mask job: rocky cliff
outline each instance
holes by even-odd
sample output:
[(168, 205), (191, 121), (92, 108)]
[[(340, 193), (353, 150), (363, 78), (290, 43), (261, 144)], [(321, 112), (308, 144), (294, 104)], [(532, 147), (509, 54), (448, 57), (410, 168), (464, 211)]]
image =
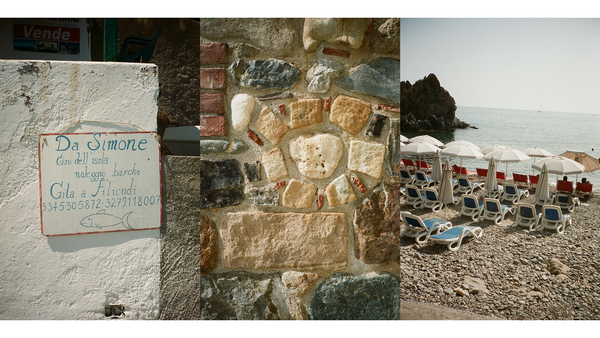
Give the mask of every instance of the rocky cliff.
[(401, 131), (406, 132), (435, 131), (451, 131), (457, 128), (468, 128), (472, 126), (455, 118), (456, 105), (454, 98), (441, 86), (437, 78), (434, 74), (430, 74), (421, 80), (416, 81), (412, 86), (409, 81), (405, 81), (401, 82)]

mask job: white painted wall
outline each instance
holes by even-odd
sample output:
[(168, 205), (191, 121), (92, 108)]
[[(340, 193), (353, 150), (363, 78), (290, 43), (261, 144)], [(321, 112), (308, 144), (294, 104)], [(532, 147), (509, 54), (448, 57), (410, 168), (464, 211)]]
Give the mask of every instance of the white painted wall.
[(38, 156), (37, 144), (40, 133), (106, 131), (157, 131), (158, 68), (152, 64), (105, 63), (57, 61), (0, 61), (0, 235), (0, 319), (104, 319), (104, 306), (108, 304), (124, 304), (128, 319), (154, 319), (158, 317), (159, 305), (160, 257), (159, 230), (131, 231), (124, 232), (50, 237), (42, 236), (40, 228)]

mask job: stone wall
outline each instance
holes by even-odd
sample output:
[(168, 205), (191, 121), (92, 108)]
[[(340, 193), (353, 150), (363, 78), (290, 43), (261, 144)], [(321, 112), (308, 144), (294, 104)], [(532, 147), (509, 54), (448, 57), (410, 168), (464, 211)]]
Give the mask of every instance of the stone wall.
[[(200, 278), (193, 277), (194, 283), (178, 282), (177, 288), (165, 289), (177, 279), (163, 275), (161, 319), (399, 319), (399, 227), (397, 223), (397, 186), (390, 169), (398, 160), (400, 85), (400, 19), (349, 19), (200, 19), (200, 26), (200, 196), (200, 239), (196, 239), (197, 223), (181, 225), (189, 228), (176, 230), (187, 235), (165, 233), (163, 247), (163, 270), (174, 276), (184, 273), (189, 264), (199, 264)], [(166, 260), (164, 246), (176, 240), (182, 253), (200, 252), (200, 258), (179, 265), (175, 255)]]

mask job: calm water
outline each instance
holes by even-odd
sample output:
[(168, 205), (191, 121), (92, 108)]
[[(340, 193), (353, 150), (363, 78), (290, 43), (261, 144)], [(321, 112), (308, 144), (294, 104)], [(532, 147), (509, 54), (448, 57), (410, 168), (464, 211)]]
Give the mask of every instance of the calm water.
[[(469, 107), (458, 107), (456, 113), (457, 118), (474, 126), (479, 129), (458, 129), (454, 132), (434, 133), (426, 133), (445, 143), (456, 140), (464, 140), (472, 142), (482, 149), (487, 146), (497, 144), (521, 150), (534, 146), (549, 151), (555, 155), (559, 155), (567, 150), (585, 151), (596, 157), (600, 157), (600, 113), (596, 114), (568, 113)], [(533, 158), (529, 161), (518, 163), (508, 163), (508, 173), (532, 174), (533, 170), (530, 165), (541, 158)], [(578, 176), (578, 181), (585, 177), (594, 184), (594, 191), (600, 191), (600, 169), (592, 173), (583, 173)], [(463, 164), (469, 171), (475, 171), (476, 167), (487, 168), (488, 162), (484, 160), (463, 159)], [(550, 174), (550, 185), (555, 185), (556, 175)], [(402, 133), (409, 138), (425, 133)], [(505, 171), (506, 163), (498, 163), (498, 170)], [(460, 159), (456, 158), (450, 158), (451, 163), (459, 163)], [(568, 180), (575, 180), (575, 175), (571, 175)], [(431, 161), (432, 157), (427, 156), (427, 160)]]

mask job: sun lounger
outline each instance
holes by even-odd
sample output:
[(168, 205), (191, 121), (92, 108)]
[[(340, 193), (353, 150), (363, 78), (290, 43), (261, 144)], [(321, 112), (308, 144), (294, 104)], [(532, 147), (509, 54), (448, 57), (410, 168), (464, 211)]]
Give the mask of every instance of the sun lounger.
[(484, 185), (484, 183), (476, 182), (471, 182), (466, 175), (462, 175), (458, 177), (458, 182), (459, 186), (457, 192), (458, 193), (462, 193), (471, 194), (475, 191), (474, 190), (478, 188), (482, 189)]
[(420, 170), (416, 170), (415, 173), (414, 180), (412, 184), (422, 189), (424, 187), (428, 187), (431, 185), (435, 184), (435, 182), (422, 171)]
[(476, 168), (477, 176), (480, 181), (482, 181), (486, 179), (487, 175), (488, 169), (478, 168)]
[(525, 188), (529, 187), (530, 183), (530, 182), (526, 175), (515, 173), (513, 173), (514, 182), (517, 187), (520, 188)]
[(425, 197), (416, 186), (412, 185), (406, 185), (405, 187), (405, 191), (407, 195), (406, 201), (405, 201), (404, 205), (408, 204), (409, 205), (413, 206), (415, 208), (421, 208), (422, 205)]
[(577, 181), (575, 192), (576, 193), (581, 197), (588, 196), (592, 196), (593, 186), (592, 184), (586, 184), (578, 182)]
[(536, 197), (535, 204), (538, 205), (542, 206), (545, 205), (553, 204), (553, 202), (555, 194), (550, 194), (549, 198), (546, 200), (547, 199), (542, 199), (537, 196)]
[(500, 201), (509, 200), (514, 204), (518, 203), (519, 202), (521, 197), (526, 197), (530, 196), (528, 190), (524, 189), (518, 189), (516, 185), (512, 183), (506, 183), (504, 186), (504, 192), (501, 197)]
[(479, 201), (474, 195), (470, 194), (464, 194), (461, 196), (462, 206), (459, 216), (470, 216), (473, 221), (477, 220), (481, 214), (483, 210), (483, 201)]
[(400, 169), (401, 178), (400, 180), (400, 184), (412, 184), (412, 183), (414, 180), (414, 176), (410, 174), (409, 170), (405, 168), (401, 168), (403, 169)]
[(482, 215), (484, 220), (493, 220), (496, 225), (500, 225), (504, 221), (505, 215), (509, 212), (514, 215), (515, 209), (513, 206), (509, 206), (501, 204), (498, 199), (484, 198), (484, 209)]
[(432, 209), (433, 212), (437, 212), (441, 210), (443, 206), (443, 204), (439, 201), (438, 194), (436, 190), (432, 188), (425, 188), (423, 189), (424, 197), (424, 201), (422, 205), (421, 204), (421, 208), (428, 208)]
[(511, 178), (513, 177), (509, 177), (505, 176), (504, 172), (497, 171), (496, 173), (496, 177), (498, 182), (498, 184), (503, 185), (508, 181), (513, 179)]
[(539, 175), (529, 175), (530, 186), (533, 188), (536, 188), (538, 184), (539, 179)]
[(430, 167), (426, 161), (416, 161), (417, 163), (418, 168), (424, 172), (431, 172), (432, 168)]
[(418, 216), (406, 213), (402, 213), (401, 216), (406, 226), (403, 236), (413, 237), (418, 244), (423, 244), (427, 242), (427, 237), (431, 234), (436, 234), (444, 231), (452, 227), (452, 223), (451, 222), (436, 218), (430, 218), (423, 220)]
[(494, 198), (499, 199), (501, 196), (503, 192), (503, 187), (499, 185), (497, 190), (490, 190), (484, 187), (484, 198)]
[(451, 228), (443, 232), (438, 234), (430, 235), (428, 237), (432, 242), (440, 244), (445, 244), (450, 251), (457, 251), (460, 247), (462, 243), (463, 238), (472, 235), (479, 239), (482, 235), (482, 230), (480, 227), (464, 225), (460, 225)]
[(515, 226), (524, 226), (528, 227), (530, 231), (536, 228), (541, 219), (541, 213), (536, 212), (535, 206), (528, 204), (522, 203), (517, 205)]
[(412, 160), (408, 159), (404, 159), (402, 160), (405, 165), (406, 169), (408, 169), (410, 171), (414, 171), (416, 169), (416, 165)]
[(557, 181), (557, 188), (556, 186), (557, 192), (565, 192), (571, 194), (573, 191), (573, 182), (571, 181)]
[(554, 197), (553, 203), (552, 204), (556, 205), (562, 209), (566, 209), (570, 212), (574, 212), (574, 207), (581, 204), (579, 198), (571, 196), (570, 194), (558, 192)]
[(572, 220), (570, 215), (563, 215), (560, 208), (558, 206), (550, 205), (544, 205), (542, 208), (541, 230), (547, 229), (556, 230), (558, 234), (563, 234), (566, 226), (567, 220), (571, 226)]

